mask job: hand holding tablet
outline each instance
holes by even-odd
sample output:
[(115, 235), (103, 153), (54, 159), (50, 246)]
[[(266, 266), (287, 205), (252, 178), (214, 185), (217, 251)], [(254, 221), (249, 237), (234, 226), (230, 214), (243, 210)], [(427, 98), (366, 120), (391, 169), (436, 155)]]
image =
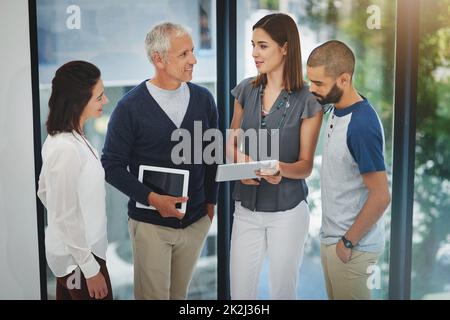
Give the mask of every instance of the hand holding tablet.
[(219, 165), (217, 170), (216, 177), (217, 182), (237, 180), (250, 179), (254, 179), (260, 177), (257, 175), (266, 175), (275, 174), (278, 170), (278, 160), (265, 160), (263, 161), (257, 161), (240, 163), (236, 163)]
[(185, 170), (161, 167), (141, 165), (139, 168), (139, 173), (138, 180), (149, 187), (152, 191), (148, 198), (148, 202), (153, 205), (145, 205), (137, 202), (136, 207), (138, 208), (156, 210), (164, 217), (176, 217), (180, 219), (183, 217), (186, 211), (189, 177), (189, 171)]
[(179, 219), (183, 218), (185, 214), (184, 212), (180, 212), (177, 208), (180, 204), (184, 204), (188, 201), (188, 197), (176, 197), (165, 195), (159, 194), (155, 192), (151, 192), (148, 198), (148, 202), (150, 203), (152, 208), (156, 209), (162, 217), (175, 217)]
[(262, 163), (261, 169), (258, 170), (257, 173), (258, 176), (278, 176), (280, 173), (279, 162), (274, 160), (267, 163)]
[(280, 183), (282, 178), (280, 170), (279, 162), (277, 161), (275, 166), (272, 165), (263, 167), (259, 170), (257, 172), (257, 176), (263, 179), (267, 182), (271, 184), (276, 185)]

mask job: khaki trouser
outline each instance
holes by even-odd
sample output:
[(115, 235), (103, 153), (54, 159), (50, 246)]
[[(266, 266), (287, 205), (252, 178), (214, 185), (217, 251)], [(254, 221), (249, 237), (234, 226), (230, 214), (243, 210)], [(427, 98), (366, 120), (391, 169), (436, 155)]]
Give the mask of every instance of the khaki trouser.
[(329, 300), (348, 300), (352, 299), (359, 300), (371, 300), (371, 291), (367, 285), (367, 281), (370, 275), (368, 271), (369, 266), (376, 264), (380, 253), (366, 252), (352, 250), (352, 255), (349, 263), (343, 263), (336, 253), (336, 244), (332, 245), (327, 245), (321, 244), (321, 257), (327, 291)]
[(134, 288), (135, 298), (140, 300), (145, 299), (164, 300), (171, 299), (186, 299), (188, 287), (195, 267), (196, 262), (199, 256), (211, 224), (210, 218), (206, 214), (205, 216), (184, 229), (176, 229), (152, 224), (129, 219), (129, 230), (133, 248), (134, 268)]

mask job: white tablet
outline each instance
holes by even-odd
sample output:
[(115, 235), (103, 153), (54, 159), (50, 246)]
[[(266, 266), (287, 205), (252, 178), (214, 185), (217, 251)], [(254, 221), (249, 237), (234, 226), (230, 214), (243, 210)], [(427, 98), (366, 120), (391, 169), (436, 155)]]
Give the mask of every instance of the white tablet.
[(271, 169), (276, 167), (278, 160), (263, 160), (265, 161), (260, 161), (239, 163), (235, 163), (219, 165), (217, 169), (216, 177), (216, 181), (219, 182), (237, 180), (257, 178), (255, 171), (262, 169)]
[[(187, 197), (188, 193), (189, 171), (185, 170), (154, 166), (140, 165), (138, 180), (148, 186), (156, 193), (166, 195), (178, 197)], [(181, 213), (185, 213), (187, 203), (177, 203), (176, 207)], [(136, 207), (139, 208), (150, 209), (157, 210), (153, 206), (149, 206), (136, 202)]]

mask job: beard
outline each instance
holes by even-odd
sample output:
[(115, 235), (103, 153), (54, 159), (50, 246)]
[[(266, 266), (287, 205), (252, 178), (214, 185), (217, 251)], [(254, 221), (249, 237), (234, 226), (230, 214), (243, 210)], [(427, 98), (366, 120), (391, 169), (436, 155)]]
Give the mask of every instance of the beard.
[(324, 97), (320, 95), (313, 92), (313, 93), (318, 99), (317, 98), (318, 101), (321, 105), (334, 104), (340, 101), (340, 98), (341, 100), (343, 94), (343, 90), (338, 87), (336, 83), (334, 85), (326, 96)]

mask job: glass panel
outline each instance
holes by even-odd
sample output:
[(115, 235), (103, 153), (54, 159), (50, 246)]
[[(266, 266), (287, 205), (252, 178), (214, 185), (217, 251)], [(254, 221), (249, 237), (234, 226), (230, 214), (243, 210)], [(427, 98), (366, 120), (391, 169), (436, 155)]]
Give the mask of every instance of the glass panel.
[[(193, 81), (208, 88), (215, 97), (216, 85), (216, 43), (215, 0), (172, 0), (168, 1), (130, 0), (78, 0), (74, 6), (73, 1), (63, 0), (37, 0), (37, 14), (39, 57), (39, 69), (42, 139), (46, 138), (45, 122), (48, 114), (48, 103), (51, 87), (51, 80), (57, 68), (64, 63), (71, 60), (87, 60), (97, 65), (100, 69), (110, 103), (105, 108), (101, 118), (88, 122), (85, 128), (86, 133), (93, 145), (101, 152), (103, 146), (106, 130), (110, 115), (121, 96), (139, 83), (153, 74), (153, 67), (148, 61), (145, 53), (144, 44), (145, 35), (151, 26), (164, 20), (182, 24), (189, 28), (192, 34), (198, 62), (195, 69)], [(133, 299), (132, 287), (132, 255), (127, 226), (127, 197), (107, 184), (108, 237), (110, 242), (108, 249), (108, 265), (115, 299)], [(217, 228), (215, 219), (195, 271), (188, 295), (189, 299), (213, 299), (217, 298), (216, 271), (216, 233)], [(49, 272), (48, 298), (53, 298), (55, 294), (54, 276)]]
[[(276, 11), (290, 14), (297, 22), (300, 34), (303, 68), (306, 76), (306, 61), (313, 48), (328, 40), (335, 39), (343, 41), (352, 48), (356, 56), (355, 87), (371, 102), (381, 119), (384, 127), (386, 145), (385, 149), (386, 153), (385, 157), (389, 181), (391, 179), (392, 147), (392, 124), (393, 96), (395, 33), (395, 16), (396, 2), (387, 0), (351, 0), (347, 1), (311, 0), (247, 0), (238, 2), (237, 23), (237, 56), (241, 57), (237, 63), (237, 83), (243, 79), (257, 74), (252, 55), (251, 39), (253, 26), (262, 16)], [(322, 151), (322, 139), (320, 139), (316, 152), (314, 169), (312, 174), (307, 180), (310, 192), (308, 200), (311, 212), (310, 228), (303, 263), (300, 269), (298, 295), (300, 299), (327, 299), (320, 258), (320, 248), (319, 233), (321, 222), (320, 181), (319, 171)], [(383, 255), (378, 262), (375, 276), (380, 275), (380, 285), (373, 288), (373, 298), (387, 299), (388, 277), (389, 235), (390, 211), (385, 214), (386, 230), (386, 246)], [(261, 276), (259, 299), (269, 299), (268, 278), (268, 263), (264, 264)], [(325, 115), (324, 125), (327, 119)]]
[(412, 283), (411, 298), (416, 299), (450, 299), (450, 218), (449, 214), (450, 210), (450, 102), (450, 0), (445, 0), (421, 1), (420, 44), (418, 85), (417, 122), (415, 170), (415, 180), (413, 230)]

